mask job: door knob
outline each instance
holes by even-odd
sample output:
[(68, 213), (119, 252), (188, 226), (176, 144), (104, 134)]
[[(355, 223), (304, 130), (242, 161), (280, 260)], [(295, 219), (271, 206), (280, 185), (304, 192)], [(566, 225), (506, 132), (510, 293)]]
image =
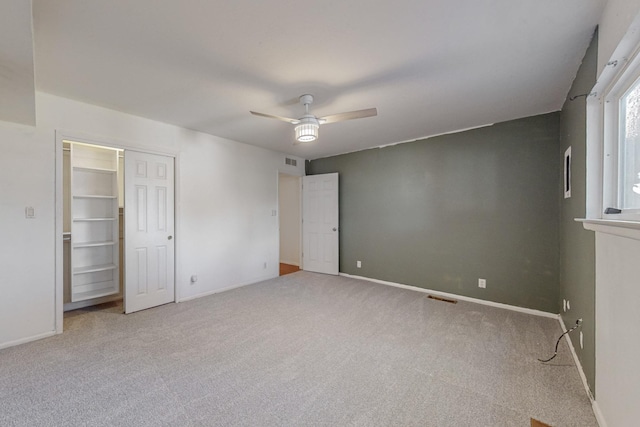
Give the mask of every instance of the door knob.
[(171, 240), (172, 238), (171, 234), (169, 237), (168, 235), (168, 240)]
[(333, 231), (337, 231), (337, 228), (335, 227), (334, 226)]

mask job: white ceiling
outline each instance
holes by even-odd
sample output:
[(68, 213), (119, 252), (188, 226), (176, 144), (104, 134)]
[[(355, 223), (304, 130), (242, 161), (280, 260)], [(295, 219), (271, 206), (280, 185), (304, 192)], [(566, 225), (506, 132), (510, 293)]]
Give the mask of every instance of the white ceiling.
[[(406, 0), (384, 1), (202, 0), (33, 0), (36, 89), (309, 159), (363, 149), (547, 112), (560, 110), (602, 11), (605, 0)], [(320, 126), (320, 138), (311, 144), (293, 146), (293, 125), (250, 115), (249, 110), (297, 118), (304, 112), (297, 99), (305, 92), (316, 96), (311, 112), (319, 116), (377, 106), (379, 116)]]

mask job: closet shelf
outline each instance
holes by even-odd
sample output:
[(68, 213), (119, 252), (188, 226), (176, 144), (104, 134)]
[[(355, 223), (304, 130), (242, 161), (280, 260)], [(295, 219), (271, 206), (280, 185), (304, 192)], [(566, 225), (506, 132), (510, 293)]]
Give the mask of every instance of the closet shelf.
[(71, 199), (71, 225), (73, 236), (70, 253), (71, 269), (71, 301), (76, 302), (119, 293), (119, 255), (118, 234), (119, 230), (118, 205), (118, 166), (117, 151), (104, 147), (76, 144), (71, 144), (70, 160), (71, 172), (70, 193)]
[(75, 248), (85, 248), (94, 247), (109, 246), (114, 245), (117, 243), (114, 241), (101, 241), (99, 242), (89, 242), (77, 243), (72, 246)]
[(94, 172), (109, 173), (113, 173), (117, 172), (116, 169), (104, 168), (93, 167), (89, 167), (73, 166), (73, 170), (75, 171)]
[(82, 267), (76, 268), (73, 270), (73, 274), (75, 275), (79, 274), (83, 274), (102, 271), (114, 270), (118, 267), (114, 264), (106, 264), (102, 265), (93, 265), (86, 267)]
[(75, 296), (76, 301), (81, 301), (100, 297), (117, 294), (119, 291), (116, 289), (112, 289), (106, 288), (108, 289), (100, 289), (91, 291), (76, 293)]
[(73, 198), (88, 199), (116, 199), (117, 197), (118, 196), (110, 195), (73, 195)]

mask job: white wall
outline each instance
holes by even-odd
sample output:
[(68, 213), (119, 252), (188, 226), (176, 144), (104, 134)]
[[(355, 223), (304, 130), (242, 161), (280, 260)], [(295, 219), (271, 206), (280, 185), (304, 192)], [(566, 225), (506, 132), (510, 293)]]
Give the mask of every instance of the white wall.
[[(6, 343), (18, 343), (25, 339), (51, 334), (54, 326), (54, 202), (54, 142), (52, 133), (33, 128), (0, 122), (0, 141), (2, 148), (0, 159), (0, 220), (2, 235), (0, 242), (0, 286), (2, 293), (0, 300), (0, 348)], [(25, 209), (28, 205), (35, 208), (35, 219), (25, 219)]]
[[(56, 130), (72, 135), (142, 150), (157, 151), (177, 155), (177, 293), (181, 299), (191, 298), (278, 275), (278, 234), (277, 217), (271, 217), (272, 210), (277, 209), (277, 170), (294, 175), (303, 175), (304, 160), (298, 159), (298, 168), (285, 165), (282, 154), (106, 109), (42, 93), (36, 93), (37, 127), (25, 127), (0, 122), (0, 137), (4, 153), (0, 160), (0, 180), (2, 187), (0, 218), (5, 235), (0, 242), (3, 266), (0, 270), (0, 284), (3, 292), (0, 301), (0, 348), (43, 336), (55, 332), (55, 169), (56, 159), (55, 146)], [(35, 206), (37, 218), (26, 220), (24, 215), (25, 206)], [(189, 280), (191, 274), (198, 274), (200, 280), (192, 286)]]
[(280, 229), (280, 262), (293, 265), (300, 266), (300, 254), (301, 222), (300, 212), (301, 206), (300, 183), (300, 178), (293, 176), (284, 174), (280, 174), (279, 179), (279, 195)]
[[(199, 133), (183, 143), (180, 162), (181, 216), (181, 275), (178, 279), (181, 300), (278, 275), (278, 217), (272, 215), (278, 208), (277, 196), (278, 170), (302, 175), (303, 169), (284, 165), (284, 155), (251, 146), (216, 139)], [(198, 274), (198, 282), (189, 285), (189, 279), (192, 274)]]
[(637, 403), (640, 398), (639, 386), (640, 382), (640, 342), (637, 338), (640, 325), (640, 311), (637, 306), (640, 299), (640, 266), (638, 262), (640, 252), (640, 230), (625, 230), (624, 233), (636, 239), (609, 234), (608, 232), (620, 232), (621, 229), (593, 226), (596, 231), (596, 396), (597, 408), (609, 427), (637, 425), (637, 421), (640, 417), (640, 407)]

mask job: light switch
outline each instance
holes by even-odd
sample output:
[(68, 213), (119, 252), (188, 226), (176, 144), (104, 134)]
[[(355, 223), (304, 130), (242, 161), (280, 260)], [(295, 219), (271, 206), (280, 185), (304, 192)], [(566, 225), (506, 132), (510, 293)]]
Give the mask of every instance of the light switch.
[(25, 218), (30, 219), (34, 219), (35, 217), (35, 208), (30, 206), (29, 206), (25, 208)]

